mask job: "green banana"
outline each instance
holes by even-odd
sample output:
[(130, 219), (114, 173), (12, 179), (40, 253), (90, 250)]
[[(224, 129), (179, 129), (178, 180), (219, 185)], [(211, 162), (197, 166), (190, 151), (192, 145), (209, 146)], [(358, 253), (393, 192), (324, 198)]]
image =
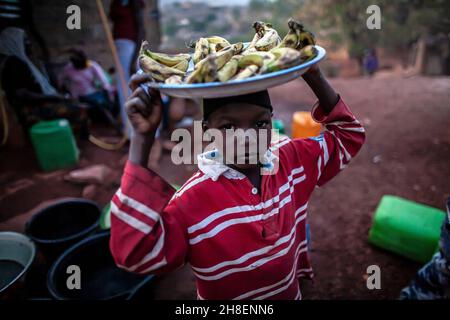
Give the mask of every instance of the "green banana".
[(225, 43), (226, 45), (230, 45), (229, 41), (222, 37), (218, 36), (210, 36), (212, 37), (207, 37), (206, 39), (210, 44), (214, 44)]
[(278, 46), (280, 48), (287, 47), (295, 49), (300, 45), (300, 34), (303, 29), (303, 25), (296, 21), (291, 18), (288, 22), (289, 31)]
[(249, 65), (241, 71), (234, 77), (233, 76), (232, 80), (240, 80), (248, 78), (254, 75), (258, 72), (259, 68), (258, 66), (254, 65)]
[(317, 48), (316, 47), (312, 45), (308, 45), (300, 50), (300, 57), (302, 62), (305, 62), (310, 60), (317, 56), (318, 52)]
[(284, 47), (285, 48), (275, 48), (269, 51), (277, 58), (275, 59), (277, 59), (291, 51), (292, 48), (288, 48)]
[(160, 53), (155, 53), (148, 50), (144, 53), (154, 60), (158, 62), (167, 66), (172, 67), (182, 62), (188, 62), (191, 58), (189, 54), (175, 54), (175, 55)]
[(275, 55), (270, 52), (265, 52), (255, 51), (257, 52), (250, 53), (246, 53), (239, 61), (239, 68), (244, 68), (252, 64), (261, 67), (270, 63), (276, 59)]
[(146, 55), (156, 61), (164, 65), (171, 67), (173, 67), (181, 62), (185, 61), (188, 62), (191, 58), (190, 54), (173, 54), (159, 53), (153, 52), (149, 50), (149, 44), (147, 41), (143, 41), (141, 46), (140, 53)]
[(239, 56), (234, 56), (218, 71), (217, 76), (219, 81), (224, 82), (228, 81), (230, 79), (237, 73), (238, 69), (238, 64)]
[(139, 55), (139, 64), (141, 69), (145, 72), (151, 74), (154, 79), (158, 81), (163, 82), (168, 78), (174, 75), (183, 76), (185, 75), (185, 72), (179, 70), (171, 67), (166, 66), (156, 61), (144, 54)]
[(303, 28), (303, 25), (299, 36), (299, 44), (297, 47), (297, 49), (301, 49), (307, 46), (316, 44), (315, 36), (309, 31)]
[(302, 62), (300, 52), (294, 49), (290, 48), (277, 48), (270, 51), (278, 58), (275, 60), (268, 64), (263, 67), (262, 73), (268, 73), (285, 69), (290, 68), (299, 64)]
[(196, 64), (200, 61), (204, 59), (209, 53), (209, 43), (207, 39), (205, 38), (200, 38), (195, 44), (195, 49), (193, 57), (194, 64)]

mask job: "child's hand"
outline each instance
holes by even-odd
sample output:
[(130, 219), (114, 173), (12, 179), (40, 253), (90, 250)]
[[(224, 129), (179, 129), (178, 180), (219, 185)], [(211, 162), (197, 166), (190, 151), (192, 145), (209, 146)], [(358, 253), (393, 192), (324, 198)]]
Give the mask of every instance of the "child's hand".
[(133, 92), (132, 93), (125, 103), (125, 106), (128, 117), (134, 129), (135, 133), (143, 135), (149, 135), (154, 136), (161, 120), (162, 110), (162, 100), (159, 91), (152, 89), (147, 91), (140, 86), (144, 83), (150, 81), (151, 77), (148, 75), (138, 75), (134, 74), (130, 81), (130, 87)]
[(318, 64), (313, 64), (315, 65), (312, 65), (304, 75), (304, 77), (306, 76), (310, 76), (319, 74), (320, 72), (320, 70)]

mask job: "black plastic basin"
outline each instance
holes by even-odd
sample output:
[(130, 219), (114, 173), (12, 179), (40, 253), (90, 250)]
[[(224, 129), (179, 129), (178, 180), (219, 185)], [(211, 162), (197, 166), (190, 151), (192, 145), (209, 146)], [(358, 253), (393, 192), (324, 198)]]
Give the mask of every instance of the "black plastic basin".
[[(109, 231), (89, 237), (74, 245), (61, 255), (54, 263), (49, 271), (47, 278), (47, 286), (50, 293), (55, 299), (62, 300), (74, 299), (93, 300), (126, 299), (137, 285), (138, 285), (147, 277), (140, 275), (134, 274), (121, 269), (116, 266), (110, 252), (109, 245), (109, 240), (110, 236)], [(72, 275), (67, 273), (67, 270), (70, 265), (75, 265), (80, 268), (81, 280), (81, 289), (67, 289), (67, 278)]]
[(26, 224), (26, 233), (38, 246), (48, 263), (50, 263), (55, 260), (57, 256), (70, 246), (84, 238), (98, 229), (100, 215), (101, 211), (98, 205), (94, 202), (83, 199), (68, 199), (53, 204), (37, 212)]

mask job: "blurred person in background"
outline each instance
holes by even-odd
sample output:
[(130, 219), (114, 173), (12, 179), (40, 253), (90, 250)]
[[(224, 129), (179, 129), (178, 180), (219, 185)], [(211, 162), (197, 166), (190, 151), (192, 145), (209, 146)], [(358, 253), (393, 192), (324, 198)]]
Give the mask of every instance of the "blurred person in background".
[(58, 83), (60, 87), (66, 90), (70, 95), (72, 99), (77, 99), (83, 102), (99, 107), (111, 108), (112, 103), (114, 99), (114, 91), (108, 80), (104, 71), (100, 65), (95, 61), (89, 59), (84, 51), (79, 49), (69, 49), (70, 58), (70, 61), (63, 69), (58, 78)]
[(85, 124), (84, 119), (79, 109), (75, 106), (55, 89), (44, 74), (29, 58), (32, 50), (31, 44), (24, 30), (14, 27), (9, 27), (0, 32), (0, 87), (5, 92), (6, 101), (17, 116), (19, 122), (24, 128), (28, 128), (32, 125), (42, 120), (47, 120), (61, 118), (66, 118), (78, 127), (79, 126), (81, 133), (85, 133)]
[(365, 74), (372, 76), (378, 69), (379, 65), (377, 54), (375, 49), (368, 49), (365, 54), (363, 61), (363, 63)]
[[(143, 15), (145, 4), (144, 0), (112, 0), (110, 10), (110, 15), (113, 25), (113, 36), (126, 83), (128, 83), (130, 78), (130, 74), (134, 73), (136, 69), (136, 64), (134, 63), (137, 59), (141, 43), (144, 38), (145, 34)], [(121, 118), (123, 123), (123, 127), (127, 134), (130, 135), (131, 130), (125, 110), (124, 104), (127, 93), (124, 93), (121, 85), (120, 78), (117, 78), (117, 84)], [(119, 77), (119, 71), (116, 76)]]
[(85, 52), (80, 49), (69, 49), (70, 61), (63, 69), (58, 78), (58, 83), (61, 89), (69, 93), (71, 98), (88, 106), (88, 113), (91, 120), (105, 120), (114, 126), (120, 134), (122, 130), (114, 117), (115, 112), (114, 107), (115, 92), (108, 79), (106, 73), (98, 63), (88, 58)]

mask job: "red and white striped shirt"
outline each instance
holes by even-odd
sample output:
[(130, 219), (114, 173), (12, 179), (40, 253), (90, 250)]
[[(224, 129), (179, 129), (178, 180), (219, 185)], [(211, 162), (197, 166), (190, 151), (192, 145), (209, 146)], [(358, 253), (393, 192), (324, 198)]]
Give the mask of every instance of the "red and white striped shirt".
[(215, 178), (199, 169), (175, 194), (172, 187), (152, 171), (128, 162), (125, 169), (120, 188), (112, 199), (111, 233), (110, 248), (117, 265), (129, 271), (145, 274), (150, 273), (158, 274), (172, 271), (189, 262), (196, 275), (198, 299), (301, 299), (298, 277), (312, 277), (312, 271), (308, 257), (306, 233), (306, 216), (308, 201), (315, 187), (323, 185), (344, 168), (360, 149), (365, 139), (364, 129), (341, 99), (327, 117), (318, 103), (311, 111), (315, 120), (324, 124), (326, 130), (320, 136), (308, 139), (283, 140), (271, 148), (278, 151), (279, 167), (275, 174), (262, 176), (260, 192), (251, 184), (249, 179), (233, 170)]

